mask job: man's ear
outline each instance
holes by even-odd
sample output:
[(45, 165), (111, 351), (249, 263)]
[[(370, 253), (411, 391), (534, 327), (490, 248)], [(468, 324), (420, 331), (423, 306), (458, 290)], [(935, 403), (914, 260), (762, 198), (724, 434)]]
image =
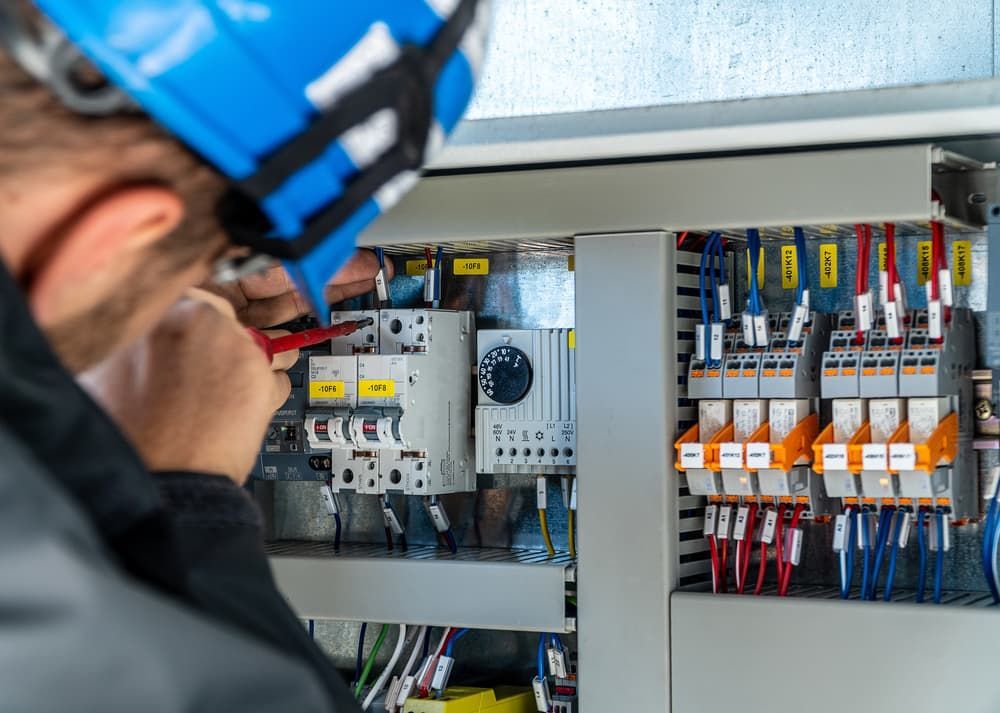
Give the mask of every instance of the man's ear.
[(81, 313), (111, 297), (146, 253), (145, 249), (173, 231), (183, 219), (184, 209), (181, 199), (169, 188), (146, 185), (124, 187), (101, 195), (88, 203), (47, 239), (32, 261), (23, 286), (35, 317), (42, 326), (54, 324)]

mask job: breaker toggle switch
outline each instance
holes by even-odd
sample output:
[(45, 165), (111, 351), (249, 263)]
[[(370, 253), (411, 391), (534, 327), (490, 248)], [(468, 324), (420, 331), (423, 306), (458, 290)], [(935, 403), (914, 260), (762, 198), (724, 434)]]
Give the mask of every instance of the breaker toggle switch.
[(399, 441), (397, 434), (398, 429), (394, 427), (394, 421), (393, 417), (355, 416), (351, 423), (354, 444), (359, 447), (368, 446), (376, 448), (391, 448), (398, 447)]
[(344, 432), (344, 418), (327, 415), (307, 415), (304, 426), (308, 443), (313, 450), (331, 450), (336, 447), (342, 447), (348, 445), (348, 440)]

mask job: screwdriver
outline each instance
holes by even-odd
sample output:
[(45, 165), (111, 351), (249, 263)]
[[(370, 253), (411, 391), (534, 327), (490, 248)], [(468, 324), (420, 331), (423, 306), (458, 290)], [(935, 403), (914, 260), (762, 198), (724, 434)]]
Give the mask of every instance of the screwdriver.
[(335, 337), (346, 336), (351, 334), (358, 330), (372, 325), (375, 321), (370, 317), (364, 319), (340, 323), (324, 328), (314, 328), (283, 336), (272, 338), (267, 336), (261, 331), (251, 327), (246, 329), (251, 337), (267, 356), (269, 361), (273, 361), (274, 355), (280, 353), (315, 345)]

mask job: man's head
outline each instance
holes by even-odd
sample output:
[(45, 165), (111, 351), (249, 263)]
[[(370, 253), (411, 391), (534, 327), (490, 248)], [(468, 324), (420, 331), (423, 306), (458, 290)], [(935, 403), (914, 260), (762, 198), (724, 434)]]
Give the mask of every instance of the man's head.
[(190, 286), (204, 281), (215, 258), (226, 249), (227, 242), (214, 216), (214, 207), (225, 185), (222, 179), (142, 114), (85, 119), (64, 108), (49, 91), (24, 74), (5, 54), (0, 53), (0, 255), (22, 289), (37, 320), (68, 367), (80, 371), (143, 331)]

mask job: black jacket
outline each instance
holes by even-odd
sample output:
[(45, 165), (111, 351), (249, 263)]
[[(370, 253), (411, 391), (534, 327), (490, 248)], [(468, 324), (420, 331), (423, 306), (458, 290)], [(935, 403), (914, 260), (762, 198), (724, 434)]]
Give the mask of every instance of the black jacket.
[(225, 478), (191, 473), (148, 474), (126, 440), (60, 364), (35, 326), (19, 291), (0, 265), (0, 711), (186, 711), (357, 711), (346, 685), (277, 592), (262, 546), (259, 511), (247, 494)]

